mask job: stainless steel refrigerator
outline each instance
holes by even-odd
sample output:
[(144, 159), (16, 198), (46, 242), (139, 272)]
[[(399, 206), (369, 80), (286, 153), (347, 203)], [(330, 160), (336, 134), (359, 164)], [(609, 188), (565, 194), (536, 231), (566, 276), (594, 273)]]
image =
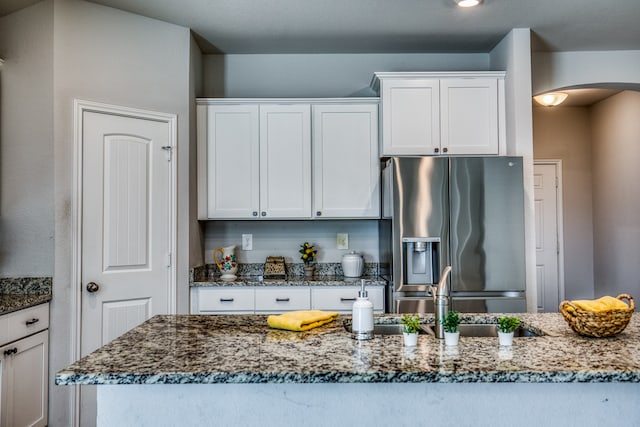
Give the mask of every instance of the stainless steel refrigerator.
[(403, 157), (388, 159), (383, 170), (383, 218), (380, 222), (380, 258), (383, 274), (390, 282), (387, 311), (399, 313), (433, 312), (432, 298), (428, 293), (428, 286), (436, 283), (445, 266), (452, 265), (450, 283), (453, 309), (463, 312), (526, 312), (525, 290), (524, 206), (522, 158), (518, 157)]

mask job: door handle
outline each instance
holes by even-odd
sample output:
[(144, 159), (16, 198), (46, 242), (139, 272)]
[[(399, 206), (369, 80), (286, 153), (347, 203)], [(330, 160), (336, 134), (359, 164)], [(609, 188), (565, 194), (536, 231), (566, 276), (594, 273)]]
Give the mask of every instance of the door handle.
[(86, 286), (86, 290), (90, 293), (94, 293), (98, 291), (99, 290), (99, 286), (97, 283), (93, 282), (89, 282)]

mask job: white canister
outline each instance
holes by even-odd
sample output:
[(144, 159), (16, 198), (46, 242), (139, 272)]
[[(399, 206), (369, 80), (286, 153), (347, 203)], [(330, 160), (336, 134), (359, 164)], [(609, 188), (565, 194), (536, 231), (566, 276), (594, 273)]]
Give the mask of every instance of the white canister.
[(343, 273), (345, 277), (359, 277), (362, 275), (364, 264), (363, 256), (355, 251), (351, 251), (351, 252), (343, 255), (342, 260), (342, 265)]

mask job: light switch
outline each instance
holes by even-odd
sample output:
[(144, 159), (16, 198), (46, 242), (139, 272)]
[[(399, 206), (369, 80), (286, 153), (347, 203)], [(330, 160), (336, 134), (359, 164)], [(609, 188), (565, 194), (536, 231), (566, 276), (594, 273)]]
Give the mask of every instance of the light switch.
[(337, 233), (337, 249), (347, 249), (349, 248), (348, 241), (348, 233)]
[(252, 234), (242, 234), (242, 249), (245, 250), (252, 250)]

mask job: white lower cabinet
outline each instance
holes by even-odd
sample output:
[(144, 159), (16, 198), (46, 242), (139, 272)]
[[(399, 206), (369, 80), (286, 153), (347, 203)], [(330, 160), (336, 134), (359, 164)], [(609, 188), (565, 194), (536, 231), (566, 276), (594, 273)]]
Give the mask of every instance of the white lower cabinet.
[[(347, 314), (351, 312), (353, 303), (358, 296), (359, 286), (319, 286), (315, 287), (297, 286), (256, 287), (249, 286), (245, 287), (200, 287), (191, 289), (191, 314), (260, 314), (279, 313), (288, 311), (313, 309), (331, 311)], [(384, 313), (384, 286), (367, 286), (368, 295), (373, 304), (375, 313)]]
[(192, 307), (191, 312), (195, 314), (226, 314), (230, 313), (239, 314), (250, 314), (254, 313), (255, 307), (255, 293), (253, 287), (217, 287), (215, 288), (196, 288), (191, 290), (191, 303)]
[[(356, 300), (360, 287), (358, 286), (345, 286), (343, 287), (315, 287), (311, 289), (311, 293), (312, 309), (334, 311), (341, 313), (350, 313), (352, 309), (353, 304)], [(374, 309), (374, 313), (384, 313), (384, 286), (367, 286), (368, 297), (373, 304)]]
[(310, 289), (306, 287), (274, 287), (270, 288), (255, 288), (255, 310), (257, 314), (264, 313), (298, 310), (308, 310), (310, 307)]
[[(0, 317), (0, 331), (2, 335), (0, 343), (0, 372), (1, 376), (0, 403), (0, 426), (5, 427), (47, 426), (48, 419), (48, 304), (19, 311)], [(7, 342), (7, 336), (15, 337), (16, 331), (22, 335), (19, 339)], [(46, 314), (46, 318), (40, 317)]]

